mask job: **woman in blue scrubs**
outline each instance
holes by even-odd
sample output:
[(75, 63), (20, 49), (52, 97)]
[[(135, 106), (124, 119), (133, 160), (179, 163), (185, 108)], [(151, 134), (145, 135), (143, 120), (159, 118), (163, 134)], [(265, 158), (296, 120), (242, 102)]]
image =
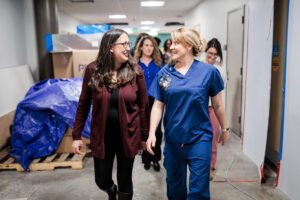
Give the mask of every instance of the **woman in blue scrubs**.
[[(148, 91), (156, 75), (161, 68), (162, 60), (158, 46), (155, 40), (152, 36), (148, 35), (143, 35), (136, 45), (134, 56), (134, 60), (140, 65), (143, 70), (147, 87), (147, 91)], [(161, 125), (160, 123), (156, 131), (156, 142), (155, 147), (153, 150), (155, 155), (151, 155), (148, 151), (144, 150), (142, 154), (142, 161), (144, 164), (144, 169), (148, 170), (151, 166), (151, 162), (153, 162), (152, 165), (155, 171), (160, 171), (160, 167), (159, 160), (161, 160), (161, 150), (162, 134)], [(152, 96), (148, 96), (149, 107), (151, 108), (154, 102), (154, 98)]]
[[(157, 74), (152, 84), (149, 92), (155, 99), (151, 113), (150, 127), (149, 136), (147, 142), (147, 149), (149, 153), (153, 154), (152, 148), (154, 148), (156, 139), (155, 135), (155, 131), (164, 112), (165, 143), (164, 154), (164, 164), (167, 174), (167, 195), (169, 200), (205, 200), (210, 199), (209, 182), (210, 165), (212, 146), (211, 146), (213, 135), (208, 109), (208, 102), (211, 97), (213, 107), (222, 129), (222, 134), (219, 138), (224, 145), (229, 136), (221, 94), (220, 92), (224, 89), (223, 80), (218, 70), (211, 65), (198, 61), (195, 57), (199, 56), (202, 49), (202, 45), (199, 33), (193, 29), (181, 28), (172, 32), (171, 58), (173, 62), (161, 69)], [(189, 179), (189, 189), (187, 189), (186, 176), (187, 178), (187, 167), (189, 167), (190, 174)]]

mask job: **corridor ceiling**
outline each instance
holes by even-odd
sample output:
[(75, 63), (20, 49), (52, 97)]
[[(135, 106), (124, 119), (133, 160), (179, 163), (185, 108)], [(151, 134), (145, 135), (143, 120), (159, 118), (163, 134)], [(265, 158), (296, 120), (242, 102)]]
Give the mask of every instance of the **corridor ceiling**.
[[(179, 26), (164, 26), (168, 22), (177, 22), (184, 23), (184, 16), (201, 2), (204, 0), (164, 0), (164, 7), (140, 7), (140, 0), (94, 0), (94, 2), (76, 3), (72, 3), (71, 0), (58, 0), (58, 11), (70, 16), (87, 24), (94, 24), (117, 23), (128, 23), (128, 25), (116, 26), (122, 28), (130, 28), (134, 30), (134, 32), (140, 32), (142, 26), (140, 21), (154, 21), (154, 24), (150, 26), (157, 29), (161, 33), (168, 32), (178, 27)], [(120, 14), (128, 16), (126, 19), (109, 19), (108, 16), (112, 14)]]

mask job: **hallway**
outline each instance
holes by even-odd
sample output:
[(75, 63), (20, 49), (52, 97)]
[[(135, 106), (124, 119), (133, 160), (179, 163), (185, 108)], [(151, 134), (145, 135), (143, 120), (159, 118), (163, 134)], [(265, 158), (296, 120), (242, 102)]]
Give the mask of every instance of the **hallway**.
[[(91, 157), (85, 159), (84, 167), (82, 170), (60, 169), (53, 171), (48, 171), (24, 173), (13, 171), (0, 171), (1, 180), (0, 187), (0, 194), (1, 200), (97, 200), (95, 199), (107, 200), (106, 194), (98, 189), (94, 182), (93, 167), (93, 161)], [(263, 185), (257, 182), (251, 182), (259, 180), (259, 175), (254, 163), (249, 160), (241, 151), (241, 140), (233, 134), (225, 147), (219, 146), (217, 169), (214, 180), (211, 184), (211, 200), (247, 200), (252, 199), (236, 189), (225, 181), (226, 174), (227, 170), (229, 179), (233, 180), (233, 185), (245, 191), (255, 199), (260, 200), (288, 200), (289, 198), (273, 186)], [(137, 156), (135, 162), (133, 178), (134, 186), (134, 200), (166, 200), (165, 172), (163, 169), (158, 173), (151, 169), (147, 171), (144, 170), (141, 161), (141, 157)]]

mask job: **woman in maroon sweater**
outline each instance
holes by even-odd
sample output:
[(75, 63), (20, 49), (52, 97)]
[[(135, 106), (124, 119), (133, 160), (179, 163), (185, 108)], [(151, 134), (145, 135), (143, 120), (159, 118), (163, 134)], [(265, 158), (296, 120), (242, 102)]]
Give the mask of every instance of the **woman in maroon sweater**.
[[(92, 104), (91, 140), (91, 148), (94, 159), (95, 181), (99, 188), (107, 192), (110, 200), (115, 200), (118, 192), (118, 199), (131, 200), (133, 195), (132, 172), (135, 155), (138, 153), (138, 150), (145, 146), (143, 141), (147, 141), (149, 124), (149, 114), (147, 90), (143, 73), (139, 66), (130, 62), (129, 56), (130, 44), (128, 35), (125, 31), (118, 29), (108, 31), (104, 34), (100, 44), (99, 53), (97, 60), (87, 66), (83, 80), (83, 84), (76, 115), (73, 131), (73, 151), (79, 155), (82, 144), (81, 135), (91, 106)], [(112, 172), (115, 155), (117, 159), (117, 176), (118, 190), (112, 178)]]

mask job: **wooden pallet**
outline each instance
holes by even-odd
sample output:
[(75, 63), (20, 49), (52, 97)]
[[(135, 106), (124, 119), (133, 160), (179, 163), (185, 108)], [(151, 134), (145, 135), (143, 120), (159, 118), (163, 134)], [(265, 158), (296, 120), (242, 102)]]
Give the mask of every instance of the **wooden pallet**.
[[(47, 170), (45, 171), (53, 170), (56, 168), (66, 167), (70, 167), (73, 169), (82, 169), (83, 167), (83, 161), (85, 157), (86, 153), (85, 153), (81, 155), (77, 155), (73, 153), (56, 153), (54, 154), (46, 157), (35, 159), (32, 162), (29, 167), (31, 172), (32, 171), (40, 171)], [(0, 170), (4, 170), (13, 169), (19, 171), (24, 171), (24, 170), (20, 164), (16, 162), (15, 158), (11, 157), (9, 154), (9, 150), (10, 149), (6, 148), (0, 151)]]

